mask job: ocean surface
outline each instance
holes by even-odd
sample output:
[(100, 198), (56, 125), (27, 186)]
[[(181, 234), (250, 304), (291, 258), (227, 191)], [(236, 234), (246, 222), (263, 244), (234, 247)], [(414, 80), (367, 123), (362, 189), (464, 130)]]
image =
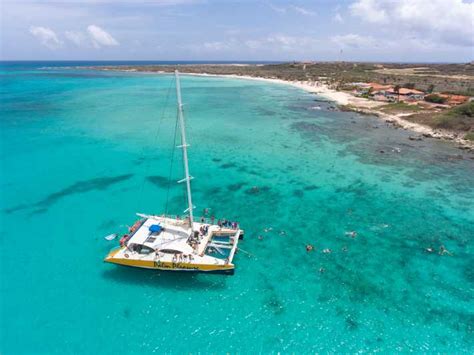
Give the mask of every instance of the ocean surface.
[[(197, 216), (206, 207), (217, 217), (239, 221), (246, 234), (235, 260), (237, 267), (235, 276), (178, 274), (121, 267), (103, 262), (103, 258), (117, 243), (103, 238), (113, 232), (123, 233), (136, 220), (135, 212), (181, 214), (185, 207), (183, 186), (173, 183), (182, 177), (181, 158), (173, 148), (176, 112), (173, 76), (61, 68), (57, 63), (2, 63), (0, 70), (0, 323), (0, 354), (63, 353), (105, 354), (120, 353), (273, 353), (356, 352), (360, 351), (470, 353), (474, 352), (474, 159), (451, 143), (434, 140), (410, 141), (410, 132), (393, 128), (373, 117), (338, 111), (331, 103), (293, 87), (256, 81), (182, 76), (182, 90), (188, 128), (190, 168)], [(306, 252), (306, 244), (313, 244), (316, 251)], [(438, 254), (443, 246), (450, 254)], [(345, 233), (357, 231), (355, 239)]]

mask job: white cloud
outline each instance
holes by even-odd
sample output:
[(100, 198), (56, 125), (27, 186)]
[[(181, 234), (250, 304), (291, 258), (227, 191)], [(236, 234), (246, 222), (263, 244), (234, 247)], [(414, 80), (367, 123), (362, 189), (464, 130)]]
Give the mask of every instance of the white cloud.
[(87, 32), (95, 48), (99, 48), (102, 46), (118, 46), (119, 42), (110, 34), (98, 26), (94, 25), (89, 25), (87, 28)]
[(283, 14), (287, 13), (290, 10), (299, 14), (306, 16), (312, 16), (316, 15), (316, 12), (309, 10), (309, 9), (298, 6), (292, 5), (285, 7), (279, 7), (274, 5), (270, 3), (270, 4), (267, 5), (274, 11), (278, 13)]
[(301, 36), (294, 36), (278, 34), (278, 35), (269, 36), (264, 40), (264, 44), (269, 50), (280, 51), (304, 52), (316, 48), (321, 41), (313, 37)]
[(232, 44), (225, 42), (213, 41), (215, 42), (207, 42), (203, 43), (204, 48), (207, 50), (216, 51), (220, 51), (228, 49), (230, 49)]
[(461, 0), (399, 0), (395, 1), (391, 0), (357, 0), (350, 7), (351, 13), (368, 23), (385, 24), (385, 28), (396, 29), (399, 34), (401, 33), (406, 36), (414, 36), (423, 39), (430, 38), (433, 42), (440, 41), (453, 45), (470, 46), (474, 45), (474, 3)]
[(77, 31), (66, 31), (64, 34), (66, 38), (67, 39), (75, 44), (75, 45), (80, 46), (81, 46), (86, 43), (87, 39), (86, 35), (84, 33)]
[(275, 35), (267, 38), (266, 41), (269, 43), (275, 44), (279, 46), (283, 49), (289, 49), (294, 46), (298, 44), (301, 40), (301, 38), (292, 36), (282, 35)]
[(268, 4), (270, 8), (274, 11), (278, 13), (282, 13), (280, 14), (286, 13), (286, 11), (287, 11), (285, 7), (279, 7), (272, 4)]
[(333, 20), (337, 23), (344, 23), (344, 20), (340, 13), (336, 13), (333, 18)]
[(372, 48), (377, 46), (375, 39), (369, 36), (363, 36), (356, 34), (351, 34), (331, 36), (331, 41), (343, 48), (349, 48), (347, 47), (358, 48)]
[(307, 50), (313, 50), (320, 47), (321, 41), (312, 37), (300, 36), (293, 36), (281, 34), (276, 34), (267, 37), (263, 37), (243, 40), (234, 38), (224, 41), (213, 41), (201, 43), (195, 43), (191, 45), (185, 46), (182, 48), (198, 53), (217, 53), (222, 54), (237, 53), (241, 53), (244, 48), (246, 48), (252, 51), (260, 51), (276, 53), (286, 52), (287, 53), (301, 53), (305, 54)]
[(62, 40), (61, 42), (55, 32), (51, 29), (46, 27), (36, 26), (31, 26), (29, 30), (32, 35), (39, 39), (40, 43), (45, 46), (51, 49), (56, 49), (62, 46)]
[(258, 40), (248, 40), (243, 43), (249, 48), (252, 49), (259, 49), (261, 46), (262, 45), (260, 41)]
[(312, 16), (316, 15), (316, 12), (309, 10), (305, 8), (292, 5), (291, 8), (298, 13), (299, 13), (306, 16)]
[(379, 7), (379, 3), (375, 0), (358, 0), (350, 6), (350, 9), (353, 14), (360, 17), (364, 20), (371, 23), (383, 23), (387, 21), (387, 15), (384, 9)]

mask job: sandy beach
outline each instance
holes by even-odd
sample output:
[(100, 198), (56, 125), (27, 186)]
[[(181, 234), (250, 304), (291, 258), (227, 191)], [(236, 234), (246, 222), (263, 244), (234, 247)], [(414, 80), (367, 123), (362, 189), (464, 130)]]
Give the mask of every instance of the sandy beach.
[(239, 75), (221, 75), (202, 73), (181, 73), (185, 75), (216, 77), (222, 77), (238, 79), (253, 80), (262, 81), (285, 85), (290, 85), (304, 90), (317, 95), (335, 103), (340, 106), (348, 107), (353, 111), (377, 116), (381, 119), (395, 127), (412, 131), (418, 135), (413, 138), (417, 139), (432, 138), (453, 141), (457, 143), (461, 148), (474, 150), (474, 142), (464, 139), (454, 132), (448, 130), (436, 129), (409, 121), (403, 118), (407, 113), (393, 114), (389, 114), (379, 110), (386, 104), (354, 96), (349, 93), (335, 90), (330, 88), (324, 83), (317, 81), (294, 81)]

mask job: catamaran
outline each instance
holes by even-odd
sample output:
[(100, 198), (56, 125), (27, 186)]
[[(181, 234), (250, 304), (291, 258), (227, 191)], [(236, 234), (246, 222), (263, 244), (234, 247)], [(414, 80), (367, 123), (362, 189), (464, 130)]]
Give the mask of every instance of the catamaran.
[(235, 267), (233, 260), (237, 250), (239, 239), (243, 238), (243, 231), (236, 222), (220, 221), (214, 225), (214, 219), (209, 223), (204, 217), (198, 222), (194, 221), (191, 182), (193, 178), (189, 172), (186, 135), (185, 123), (183, 111), (179, 74), (176, 69), (175, 73), (178, 116), (180, 130), (181, 144), (177, 147), (182, 149), (182, 157), (185, 177), (177, 183), (186, 183), (187, 206), (184, 218), (136, 213), (139, 218), (129, 229), (129, 233), (124, 235), (120, 239), (120, 246), (109, 253), (103, 261), (121, 265), (142, 268), (163, 270), (195, 272), (234, 274)]

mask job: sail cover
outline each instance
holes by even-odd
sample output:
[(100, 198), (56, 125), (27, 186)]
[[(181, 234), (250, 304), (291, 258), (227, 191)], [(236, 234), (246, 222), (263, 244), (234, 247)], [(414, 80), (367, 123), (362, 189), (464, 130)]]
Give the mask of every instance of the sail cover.
[(154, 224), (149, 227), (149, 231), (152, 233), (158, 233), (162, 231), (162, 227), (158, 224)]

